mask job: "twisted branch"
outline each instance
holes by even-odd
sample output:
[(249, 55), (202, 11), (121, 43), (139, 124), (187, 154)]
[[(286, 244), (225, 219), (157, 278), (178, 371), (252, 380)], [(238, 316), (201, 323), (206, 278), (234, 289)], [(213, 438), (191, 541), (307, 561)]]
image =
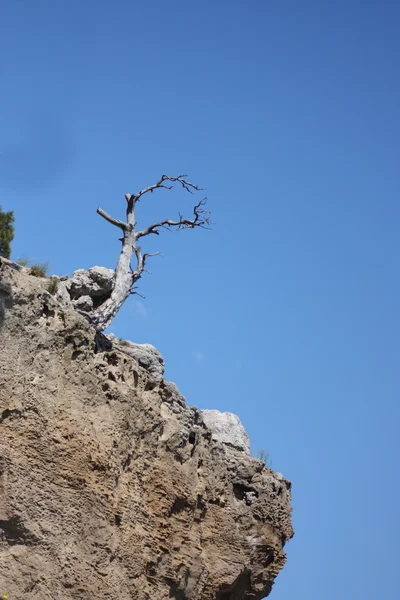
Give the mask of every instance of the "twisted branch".
[(213, 224), (210, 219), (210, 211), (203, 209), (207, 202), (207, 198), (203, 198), (193, 209), (194, 217), (193, 219), (185, 219), (179, 213), (179, 220), (174, 221), (170, 219), (166, 219), (153, 224), (143, 230), (136, 233), (136, 240), (147, 235), (154, 234), (159, 235), (159, 228), (165, 228), (170, 230), (175, 227), (179, 230), (190, 228), (200, 227), (206, 229), (210, 229), (209, 225)]
[(190, 193), (193, 193), (193, 191), (200, 191), (203, 189), (184, 179), (188, 175), (184, 174), (176, 177), (166, 175), (162, 175), (158, 182), (152, 185), (145, 188), (135, 195), (135, 201), (138, 201), (145, 193), (152, 192), (156, 189), (163, 188), (169, 190), (173, 189), (173, 185), (168, 186), (163, 183), (167, 181), (174, 183), (179, 183), (184, 189)]

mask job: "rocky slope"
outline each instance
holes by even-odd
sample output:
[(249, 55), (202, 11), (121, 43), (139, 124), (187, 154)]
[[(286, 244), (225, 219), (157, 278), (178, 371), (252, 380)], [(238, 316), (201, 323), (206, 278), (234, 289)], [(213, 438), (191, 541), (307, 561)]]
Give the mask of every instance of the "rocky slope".
[(0, 597), (7, 592), (9, 600), (107, 600), (197, 600), (260, 599), (266, 596), (285, 561), (284, 544), (292, 536), (289, 482), (247, 454), (245, 435), (228, 415), (213, 429), (213, 414), (200, 414), (196, 408), (187, 406), (177, 387), (163, 379), (163, 359), (153, 348), (105, 338), (101, 349), (95, 343), (94, 334), (84, 316), (49, 293), (49, 280), (36, 278), (13, 263), (0, 258)]

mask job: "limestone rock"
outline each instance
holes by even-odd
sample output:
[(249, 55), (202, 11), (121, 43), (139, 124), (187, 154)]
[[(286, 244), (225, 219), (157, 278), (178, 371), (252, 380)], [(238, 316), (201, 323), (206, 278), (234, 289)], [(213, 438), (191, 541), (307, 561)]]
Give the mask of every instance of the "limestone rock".
[(284, 544), (292, 535), (289, 482), (246, 453), (217, 441), (196, 408), (187, 406), (177, 387), (161, 378), (163, 364), (155, 350), (141, 347), (144, 356), (129, 354), (121, 340), (109, 340), (102, 350), (94, 341), (98, 339), (86, 318), (53, 297), (47, 290), (47, 281), (30, 276), (0, 258), (0, 282), (13, 291), (2, 300), (4, 313), (0, 321), (0, 594), (7, 593), (10, 600), (133, 600), (259, 600), (269, 594), (274, 581), (285, 562)]
[(60, 281), (59, 279), (57, 289), (55, 296), (57, 300), (66, 306), (72, 306), (71, 295), (70, 297), (69, 288), (69, 279)]
[(229, 412), (223, 412), (214, 409), (210, 410), (201, 410), (200, 414), (205, 424), (212, 432), (212, 436), (214, 440), (241, 451), (250, 454), (250, 442), (249, 437), (238, 416)]
[(84, 296), (89, 296), (93, 298), (100, 298), (105, 296), (111, 292), (114, 282), (114, 270), (103, 267), (96, 266), (87, 270), (81, 269), (75, 271), (67, 284), (71, 298), (74, 299)]
[(84, 311), (88, 312), (92, 310), (93, 308), (93, 300), (91, 296), (85, 295), (87, 296), (81, 296), (73, 302), (74, 309), (75, 308)]
[(160, 382), (165, 370), (164, 360), (160, 352), (151, 344), (139, 344), (126, 340), (119, 339), (112, 335), (105, 336), (112, 341), (114, 347), (116, 347), (131, 357), (152, 376), (153, 381)]

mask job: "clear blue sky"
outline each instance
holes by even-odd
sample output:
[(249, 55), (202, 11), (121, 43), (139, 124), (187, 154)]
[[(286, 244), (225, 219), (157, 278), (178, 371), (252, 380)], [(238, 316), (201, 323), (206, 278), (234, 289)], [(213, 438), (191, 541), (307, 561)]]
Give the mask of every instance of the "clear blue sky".
[[(95, 214), (97, 205), (122, 218), (125, 192), (135, 192), (165, 174), (189, 173), (191, 179), (206, 188), (215, 223), (214, 231), (186, 231), (148, 239), (147, 252), (162, 250), (164, 257), (153, 259), (152, 274), (142, 280), (141, 290), (147, 300), (131, 299), (111, 328), (118, 336), (155, 345), (165, 356), (168, 377), (178, 383), (189, 404), (239, 413), (251, 437), (253, 449), (265, 448), (271, 454), (273, 467), (293, 481), (293, 518), (297, 536), (287, 546), (288, 562), (271, 595), (276, 600), (398, 599), (399, 491), (399, 275), (400, 3), (364, 0), (208, 1), (2, 0), (0, 8), (0, 203), (17, 215), (13, 255), (50, 261), (52, 273), (62, 274), (99, 264), (114, 267), (119, 252), (118, 231)], [(191, 209), (191, 197), (164, 194), (148, 196), (140, 217), (142, 223)]]

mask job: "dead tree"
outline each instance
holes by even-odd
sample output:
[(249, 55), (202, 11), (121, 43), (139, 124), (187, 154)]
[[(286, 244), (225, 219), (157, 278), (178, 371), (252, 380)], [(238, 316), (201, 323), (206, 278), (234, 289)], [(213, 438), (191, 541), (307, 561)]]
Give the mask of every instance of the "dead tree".
[[(206, 204), (206, 197), (199, 201), (193, 208), (193, 215), (192, 219), (183, 218), (180, 214), (177, 220), (166, 219), (155, 223), (140, 231), (136, 231), (135, 211), (136, 205), (145, 194), (151, 193), (155, 190), (163, 188), (168, 190), (172, 189), (174, 184), (179, 184), (185, 191), (192, 193), (202, 189), (185, 179), (186, 175), (175, 177), (164, 175), (156, 183), (142, 190), (136, 194), (125, 194), (127, 204), (126, 213), (126, 222), (122, 221), (111, 216), (99, 207), (96, 212), (110, 223), (122, 230), (122, 248), (115, 271), (115, 282), (110, 297), (101, 305), (95, 311), (92, 318), (92, 323), (98, 332), (105, 330), (110, 324), (127, 298), (133, 294), (139, 294), (136, 290), (136, 284), (146, 270), (146, 263), (149, 258), (158, 254), (142, 253), (141, 248), (137, 243), (140, 239), (153, 234), (159, 235), (161, 229), (173, 230), (192, 229), (197, 227), (206, 228), (211, 224), (209, 211), (204, 208)], [(136, 262), (134, 269), (132, 265), (132, 259)]]

